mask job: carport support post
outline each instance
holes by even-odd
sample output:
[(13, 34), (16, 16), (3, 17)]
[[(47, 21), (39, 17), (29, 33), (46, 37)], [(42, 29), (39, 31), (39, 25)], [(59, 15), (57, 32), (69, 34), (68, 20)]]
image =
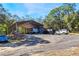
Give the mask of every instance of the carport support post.
[(18, 32), (17, 29), (17, 19), (16, 22), (16, 32)]

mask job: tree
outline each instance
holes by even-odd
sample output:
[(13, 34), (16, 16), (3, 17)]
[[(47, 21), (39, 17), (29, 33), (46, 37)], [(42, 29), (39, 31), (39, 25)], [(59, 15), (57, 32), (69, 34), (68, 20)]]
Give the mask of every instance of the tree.
[(4, 29), (4, 30), (0, 30), (0, 32), (3, 32), (5, 30), (5, 34), (8, 34), (9, 32), (9, 28), (14, 22), (13, 18), (12, 17), (11, 13), (7, 12), (9, 11), (5, 9), (1, 3), (0, 5), (0, 29)]
[[(46, 25), (47, 23), (48, 27), (56, 28), (60, 29), (65, 28), (69, 29), (71, 32), (73, 28), (74, 30), (73, 26), (74, 20), (76, 22), (75, 18), (76, 19), (79, 18), (75, 16), (77, 16), (75, 11), (76, 11), (75, 7), (77, 6), (73, 3), (65, 3), (60, 6), (51, 10), (48, 15), (45, 19), (44, 24)], [(75, 23), (74, 26), (76, 26)], [(50, 27), (49, 25), (50, 23)]]
[(50, 11), (50, 13), (48, 15), (45, 19), (44, 24), (47, 25), (48, 29), (49, 27), (56, 30), (63, 28), (62, 26), (63, 24), (62, 15), (61, 11), (61, 7), (58, 7)]

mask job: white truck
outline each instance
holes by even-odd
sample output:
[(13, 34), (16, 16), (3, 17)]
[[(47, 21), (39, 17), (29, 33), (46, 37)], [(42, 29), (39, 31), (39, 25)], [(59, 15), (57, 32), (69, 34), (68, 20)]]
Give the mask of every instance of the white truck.
[(66, 29), (61, 29), (57, 31), (56, 30), (55, 34), (68, 34), (70, 32)]

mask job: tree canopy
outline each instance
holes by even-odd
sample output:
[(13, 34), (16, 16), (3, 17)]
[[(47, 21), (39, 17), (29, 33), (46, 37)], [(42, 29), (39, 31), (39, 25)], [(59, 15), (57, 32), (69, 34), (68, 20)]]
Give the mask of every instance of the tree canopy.
[(51, 28), (56, 30), (65, 28), (69, 30), (70, 32), (74, 31), (78, 31), (79, 29), (79, 10), (76, 10), (76, 4), (72, 3), (66, 3), (62, 4), (62, 5), (51, 10), (49, 13), (46, 17), (44, 21), (44, 25), (48, 27), (46, 28)]
[(37, 22), (37, 19), (39, 23), (44, 24), (45, 29), (46, 28), (50, 28), (56, 30), (60, 29), (64, 29), (64, 28), (69, 30), (71, 32), (78, 32), (79, 30), (79, 10), (76, 9), (76, 4), (72, 3), (66, 3), (62, 4), (62, 5), (51, 10), (50, 11), (46, 17), (44, 18), (40, 17), (35, 19), (36, 18), (31, 17), (30, 15), (26, 15), (22, 17), (20, 17), (17, 15), (12, 15), (11, 12), (10, 14), (8, 10), (4, 8), (2, 4), (0, 4), (0, 33), (7, 34), (11, 33), (10, 32), (9, 30), (11, 25), (18, 21), (31, 20), (36, 20)]

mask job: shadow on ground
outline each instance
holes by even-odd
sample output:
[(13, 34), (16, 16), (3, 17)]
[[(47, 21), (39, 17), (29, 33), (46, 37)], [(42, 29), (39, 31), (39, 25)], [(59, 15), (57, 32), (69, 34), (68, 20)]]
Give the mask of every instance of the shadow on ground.
[(0, 47), (17, 47), (22, 45), (29, 46), (33, 46), (39, 44), (44, 44), (51, 43), (49, 41), (45, 40), (44, 40), (41, 38), (33, 36), (30, 36), (28, 39), (27, 37), (25, 38), (21, 41), (17, 43), (18, 42), (14, 43), (4, 42), (0, 43)]

